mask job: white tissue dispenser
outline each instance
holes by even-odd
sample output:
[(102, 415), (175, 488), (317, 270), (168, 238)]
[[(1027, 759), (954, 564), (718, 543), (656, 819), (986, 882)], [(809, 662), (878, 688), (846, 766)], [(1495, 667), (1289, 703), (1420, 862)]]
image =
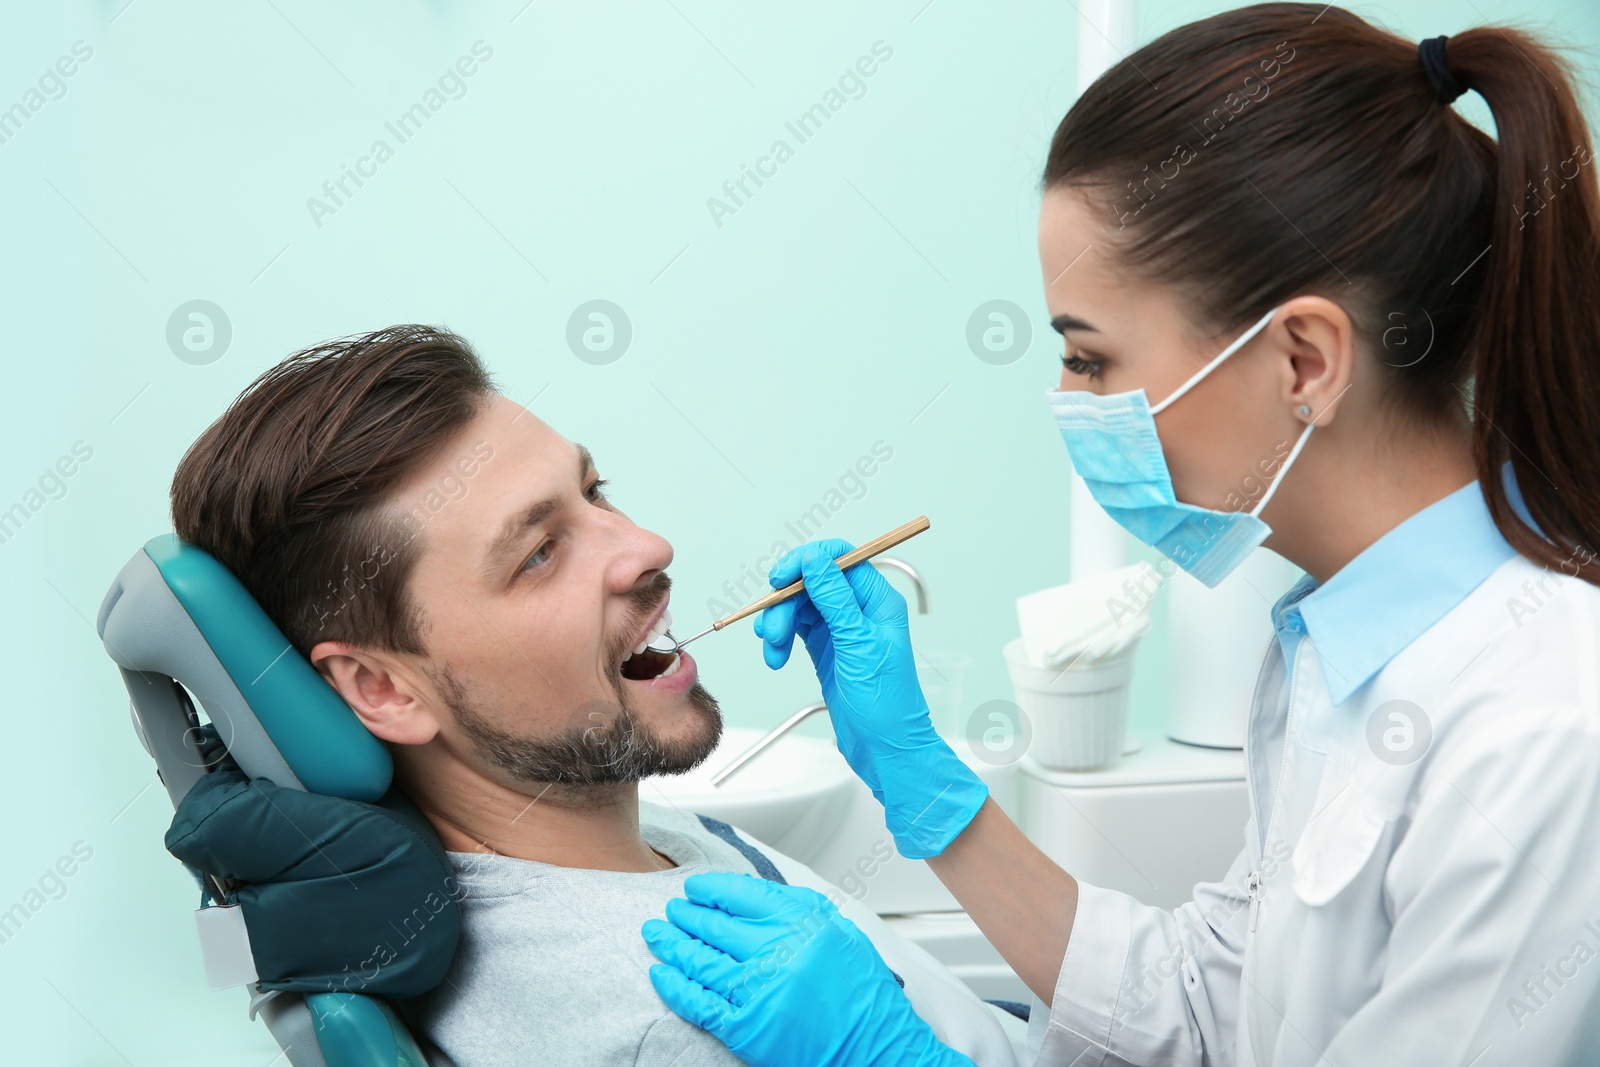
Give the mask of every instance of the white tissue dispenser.
[(1150, 623), (1150, 609), (1161, 586), (1167, 586), (1167, 649), (1164, 733), (1175, 742), (1214, 748), (1242, 748), (1247, 710), (1265, 646), (1272, 635), (1271, 610), (1274, 603), (1301, 575), (1301, 570), (1269, 550), (1259, 549), (1213, 590), (1166, 560), (1126, 566), (1021, 597), (1017, 602), (1022, 645), (1034, 664), (1090, 663), (1123, 642), (1136, 644)]
[(1016, 703), (1026, 717), (1030, 733), (1026, 751), (1044, 767), (1062, 770), (1090, 770), (1114, 764), (1123, 753), (1127, 736), (1130, 685), (1137, 646), (1137, 640), (1113, 656), (1087, 664), (1043, 668), (1029, 661), (1020, 637), (1009, 642), (1003, 649)]
[(1029, 753), (1044, 766), (1062, 770), (1088, 770), (1114, 765), (1125, 748), (1130, 683), (1140, 638), (1152, 625), (1148, 609), (1162, 582), (1158, 573), (1147, 565), (1134, 565), (1025, 595), (1016, 600), (1020, 634), (1002, 650), (1016, 701), (1030, 727)]

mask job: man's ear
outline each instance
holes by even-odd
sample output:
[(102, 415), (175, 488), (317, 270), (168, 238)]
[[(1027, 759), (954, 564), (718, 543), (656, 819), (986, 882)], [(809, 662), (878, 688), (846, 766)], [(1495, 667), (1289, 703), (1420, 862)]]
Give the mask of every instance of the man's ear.
[(1285, 313), (1280, 321), (1288, 339), (1287, 343), (1293, 370), (1286, 378), (1283, 393), (1284, 402), (1296, 410), (1302, 404), (1308, 405), (1312, 413), (1307, 420), (1324, 427), (1333, 421), (1337, 401), (1350, 386), (1356, 357), (1354, 322), (1339, 304), (1320, 296), (1302, 296), (1283, 304)]
[(426, 702), (422, 700), (412, 672), (389, 656), (343, 642), (322, 641), (313, 647), (309, 658), (314, 667), (342, 697), (369, 731), (381, 740), (399, 744), (426, 744), (439, 733), (439, 725)]

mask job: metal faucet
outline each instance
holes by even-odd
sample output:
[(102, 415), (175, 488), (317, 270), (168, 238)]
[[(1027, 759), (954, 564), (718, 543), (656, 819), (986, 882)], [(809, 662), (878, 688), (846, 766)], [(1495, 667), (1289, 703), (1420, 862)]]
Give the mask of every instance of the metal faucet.
[[(818, 702), (802, 708), (761, 738), (711, 778), (712, 787), (719, 787), (728, 779), (783, 736), (815, 713), (826, 710), (826, 703)], [(919, 614), (927, 614), (929, 610), (929, 599), (926, 585), (918, 571), (909, 564), (897, 558), (879, 555), (870, 561), (877, 567), (888, 566), (900, 570), (910, 578), (915, 588)]]
[(930, 610), (928, 593), (926, 585), (919, 572), (909, 564), (897, 558), (879, 555), (871, 560), (873, 564), (879, 567), (889, 566), (899, 570), (906, 574), (914, 584), (919, 614), (928, 614)]
[(726, 767), (711, 778), (711, 784), (715, 787), (720, 787), (724, 781), (746, 765), (785, 734), (817, 712), (827, 710), (824, 702), (818, 702), (803, 707), (737, 757)]

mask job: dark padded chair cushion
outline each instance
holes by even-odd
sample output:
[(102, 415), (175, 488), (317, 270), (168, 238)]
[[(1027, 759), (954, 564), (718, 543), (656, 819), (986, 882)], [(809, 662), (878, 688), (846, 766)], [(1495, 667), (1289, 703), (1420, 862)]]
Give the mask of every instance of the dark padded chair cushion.
[(258, 974), (257, 989), (308, 992), (349, 992), (389, 998), (415, 997), (437, 986), (448, 970), (460, 937), (460, 887), (434, 831), (414, 805), (394, 786), (376, 804), (325, 796), (279, 786), (266, 778), (248, 779), (221, 749), (213, 726), (200, 748), (217, 767), (198, 781), (178, 807), (164, 844), (200, 880), (201, 871), (241, 881), (225, 902), (240, 904)]

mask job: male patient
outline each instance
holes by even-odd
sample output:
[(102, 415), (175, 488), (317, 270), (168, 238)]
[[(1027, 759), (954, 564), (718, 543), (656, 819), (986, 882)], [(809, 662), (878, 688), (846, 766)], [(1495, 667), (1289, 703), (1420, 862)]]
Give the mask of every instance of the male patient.
[[(687, 771), (711, 753), (721, 733), (718, 703), (700, 682), (693, 657), (641, 650), (667, 623), (672, 547), (609, 503), (589, 452), (500, 394), (465, 341), (440, 328), (408, 325), (329, 342), (293, 355), (258, 378), (185, 454), (171, 485), (176, 534), (221, 559), (392, 754), (397, 783), (435, 827), (462, 888), (462, 942), (445, 982), (429, 995), (398, 1005), (417, 1033), (458, 1067), (505, 1067), (518, 1063), (692, 1065), (738, 1063), (721, 1043), (665, 1008), (647, 977), (654, 958), (638, 933), (693, 872), (734, 871), (832, 889), (804, 866), (714, 820), (638, 800), (640, 778)], [(986, 1065), (1012, 1065), (1025, 1026), (969, 992), (948, 970), (846, 898), (840, 909), (864, 928), (940, 1038)]]

